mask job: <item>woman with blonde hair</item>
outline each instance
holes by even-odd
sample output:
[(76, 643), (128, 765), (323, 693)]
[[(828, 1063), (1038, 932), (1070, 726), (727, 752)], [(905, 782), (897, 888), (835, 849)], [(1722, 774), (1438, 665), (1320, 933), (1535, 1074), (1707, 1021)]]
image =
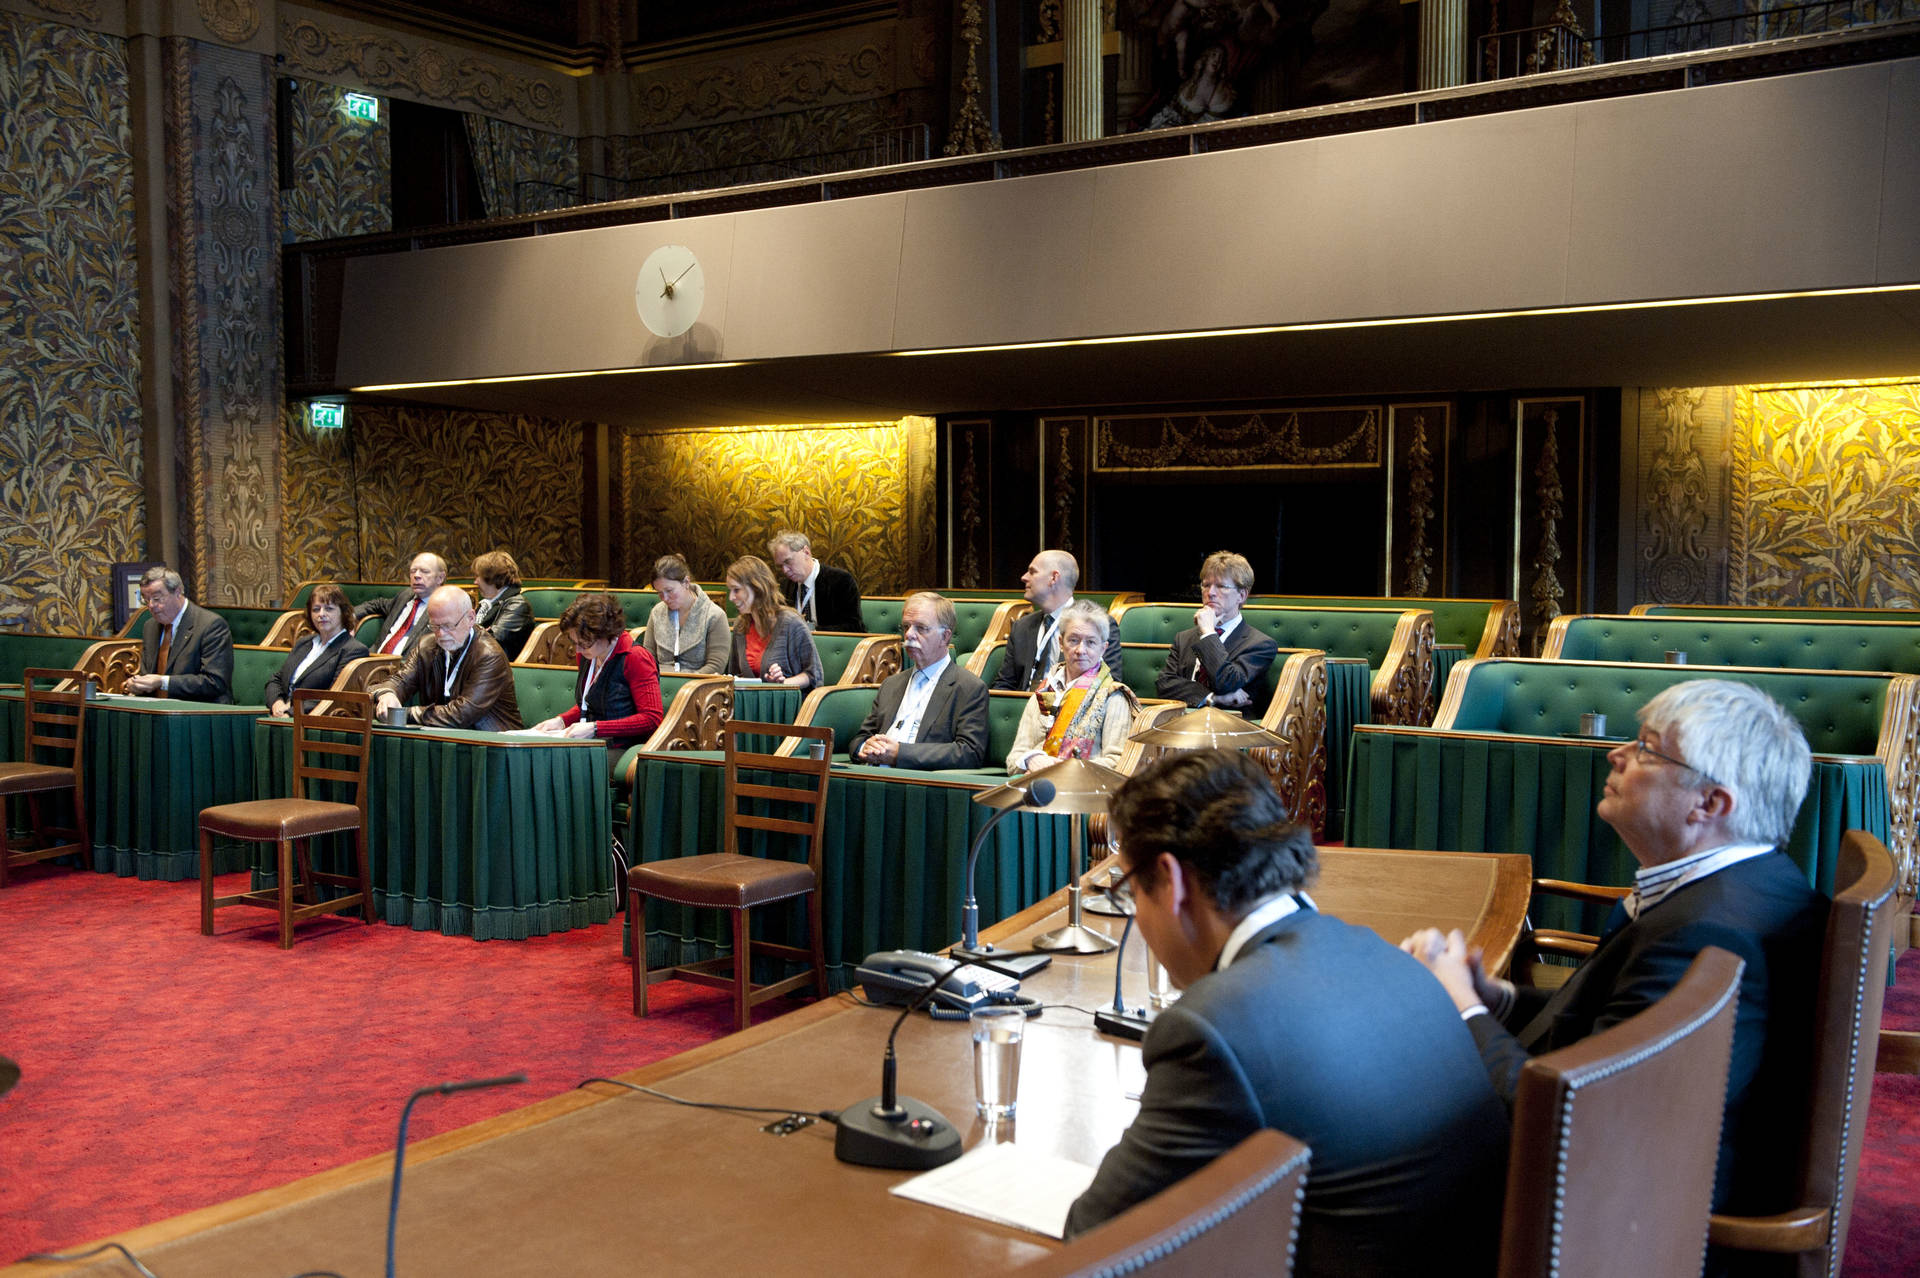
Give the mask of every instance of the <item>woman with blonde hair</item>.
[(728, 597), (737, 610), (728, 671), (737, 677), (750, 677), (801, 688), (815, 687), (824, 683), (824, 669), (811, 632), (795, 609), (782, 603), (778, 582), (769, 563), (757, 556), (746, 554), (729, 565), (726, 574)]

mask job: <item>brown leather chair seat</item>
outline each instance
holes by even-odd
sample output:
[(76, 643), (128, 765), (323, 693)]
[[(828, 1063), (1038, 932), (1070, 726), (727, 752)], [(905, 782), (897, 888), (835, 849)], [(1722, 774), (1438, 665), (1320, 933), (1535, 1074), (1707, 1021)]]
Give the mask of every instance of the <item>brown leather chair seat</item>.
[(30, 763), (0, 763), (0, 795), (13, 795), (71, 788), (77, 783), (73, 769)]
[(355, 828), (360, 824), (360, 810), (356, 805), (295, 798), (250, 801), (207, 808), (200, 813), (201, 826), (215, 833), (242, 840), (269, 841), (304, 838)]
[[(87, 676), (78, 670), (59, 670), (34, 667), (22, 671), (26, 718), (22, 743), (26, 760), (0, 763), (0, 889), (7, 886), (10, 869), (76, 853), (84, 864), (91, 854), (83, 777), (86, 719), (83, 690)], [(7, 797), (24, 796), (29, 809), (34, 846), (16, 850), (8, 840)], [(56, 826), (43, 809), (40, 795), (71, 793), (72, 825)], [(64, 767), (37, 760), (50, 755), (67, 759)]]
[(807, 863), (775, 861), (729, 853), (712, 853), (634, 866), (629, 873), (629, 887), (649, 896), (669, 896), (678, 903), (713, 908), (749, 908), (814, 890), (816, 877)]

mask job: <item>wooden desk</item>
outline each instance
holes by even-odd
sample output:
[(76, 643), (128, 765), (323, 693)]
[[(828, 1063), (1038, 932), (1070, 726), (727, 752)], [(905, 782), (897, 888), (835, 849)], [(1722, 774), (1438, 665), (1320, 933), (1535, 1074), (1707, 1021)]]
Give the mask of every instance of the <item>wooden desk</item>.
[[(1031, 1235), (890, 1197), (887, 1189), (909, 1174), (844, 1165), (832, 1157), (833, 1129), (824, 1122), (782, 1138), (759, 1132), (771, 1116), (695, 1110), (602, 1086), (568, 1094), (417, 1144), (410, 1154), (399, 1228), (398, 1267), (408, 1275), (628, 1275), (643, 1269), (674, 1274), (953, 1274), (1003, 1271), (1039, 1255), (1054, 1244)], [(390, 1154), (117, 1236), (168, 1278), (326, 1269), (362, 1276), (382, 1268)], [(842, 1108), (878, 1092), (882, 1049), (895, 1014), (861, 1008), (842, 995), (625, 1076), (694, 1099), (817, 1110)], [(1507, 952), (1518, 933), (1530, 869), (1524, 857), (1329, 850), (1315, 895), (1323, 907), (1397, 938), (1414, 923), (1468, 927), (1491, 952)], [(1094, 1164), (1131, 1121), (1143, 1075), (1136, 1046), (1097, 1036), (1083, 1013), (1057, 1006), (1029, 1025), (1013, 1139)], [(971, 1049), (966, 1026), (914, 1016), (898, 1034), (901, 1090), (936, 1106), (964, 1128), (969, 1147), (986, 1134), (972, 1115)], [(1027, 987), (1047, 1001), (1089, 1008), (1112, 997), (1111, 957), (1060, 957)], [(1057, 895), (990, 930), (989, 939), (1008, 946), (1055, 923), (1064, 897)], [(87, 1266), (15, 1265), (5, 1276), (125, 1273), (115, 1256)], [(1128, 945), (1129, 1002), (1143, 997), (1144, 949)], [(1414, 908), (1422, 895), (1437, 902), (1430, 912)]]

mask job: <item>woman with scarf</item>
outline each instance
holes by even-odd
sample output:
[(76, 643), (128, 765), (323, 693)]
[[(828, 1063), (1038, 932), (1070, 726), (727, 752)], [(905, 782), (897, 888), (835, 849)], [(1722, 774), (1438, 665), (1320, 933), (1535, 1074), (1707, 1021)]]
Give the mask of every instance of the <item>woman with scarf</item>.
[(1114, 679), (1103, 661), (1111, 620), (1106, 611), (1090, 600), (1077, 600), (1061, 614), (1059, 644), (1062, 659), (1028, 701), (1018, 726), (1015, 742), (1006, 759), (1007, 772), (1017, 774), (1045, 766), (1054, 759), (1087, 758), (1108, 767), (1117, 767), (1140, 702), (1130, 688)]

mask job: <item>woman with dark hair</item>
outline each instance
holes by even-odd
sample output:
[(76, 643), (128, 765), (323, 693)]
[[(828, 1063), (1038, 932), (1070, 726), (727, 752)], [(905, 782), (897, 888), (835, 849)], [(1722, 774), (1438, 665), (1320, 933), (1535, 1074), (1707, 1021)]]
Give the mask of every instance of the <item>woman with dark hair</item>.
[(664, 718), (656, 665), (650, 653), (634, 644), (625, 627), (625, 615), (618, 601), (606, 593), (581, 594), (560, 618), (560, 628), (573, 642), (579, 663), (575, 707), (535, 725), (535, 730), (578, 738), (601, 738), (615, 758), (626, 749), (645, 740)]
[(513, 557), (505, 550), (494, 550), (475, 557), (470, 568), (481, 598), (476, 614), (476, 624), (487, 631), (501, 647), (510, 661), (517, 658), (534, 628), (535, 620), (531, 607), (521, 592), (522, 576)]
[(726, 615), (691, 578), (690, 569), (682, 556), (670, 553), (656, 559), (651, 583), (661, 599), (651, 609), (641, 642), (662, 671), (715, 675), (725, 673), (731, 648)]
[(267, 682), (262, 696), (273, 716), (288, 716), (294, 689), (327, 690), (347, 663), (368, 655), (368, 648), (354, 637), (348, 624), (354, 610), (343, 589), (335, 583), (319, 583), (311, 592), (306, 609), (307, 620), (315, 632), (296, 643), (284, 665)]
[(778, 583), (768, 562), (749, 554), (731, 563), (726, 572), (728, 597), (737, 610), (728, 673), (803, 688), (824, 684), (824, 669), (811, 632), (794, 609), (783, 604)]

